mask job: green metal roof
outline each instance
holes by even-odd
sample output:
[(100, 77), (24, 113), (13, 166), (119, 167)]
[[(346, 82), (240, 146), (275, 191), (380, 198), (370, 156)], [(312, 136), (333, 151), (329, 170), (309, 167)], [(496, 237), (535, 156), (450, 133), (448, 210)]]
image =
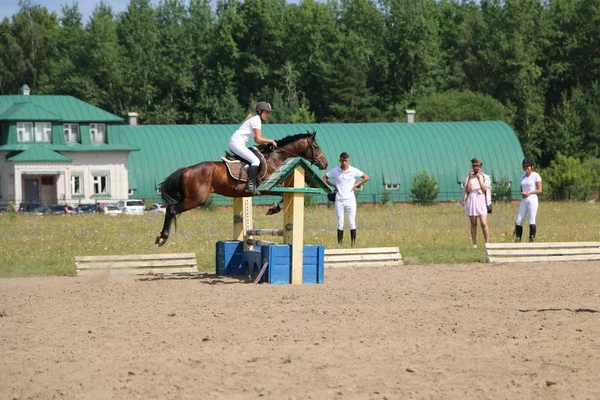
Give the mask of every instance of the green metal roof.
[(18, 163), (43, 162), (52, 162), (71, 163), (72, 159), (61, 154), (55, 151), (49, 149), (45, 146), (41, 145), (31, 145), (28, 149), (8, 158), (6, 160)]
[[(475, 156), (484, 162), (484, 172), (490, 175), (493, 181), (505, 175), (517, 187), (521, 171), (522, 149), (514, 132), (510, 126), (500, 121), (482, 122), (388, 123), (352, 124), (264, 124), (263, 136), (279, 140), (285, 136), (317, 130), (316, 138), (329, 160), (329, 170), (338, 164), (339, 154), (344, 151), (351, 155), (351, 164), (369, 175), (371, 179), (357, 195), (363, 201), (374, 198), (380, 200), (385, 184), (400, 184), (400, 191), (389, 191), (395, 201), (407, 201), (413, 177), (423, 170), (439, 179), (440, 201), (456, 200), (460, 198), (460, 184), (471, 167), (470, 160)], [(123, 125), (110, 128), (119, 136), (119, 142), (137, 147), (141, 151), (131, 153), (128, 159), (128, 169), (137, 186), (135, 196), (139, 198), (155, 198), (157, 185), (178, 168), (189, 166), (204, 161), (219, 160), (227, 148), (229, 138), (239, 125), (196, 125), (138, 126)], [(320, 177), (326, 172), (313, 168)]]
[(27, 102), (23, 102), (19, 103), (15, 103), (0, 114), (0, 120), (15, 121), (59, 121), (63, 119), (61, 117), (35, 104)]
[[(19, 119), (15, 113), (22, 116), (28, 120), (44, 120), (53, 121), (57, 120), (79, 122), (124, 122), (123, 118), (110, 113), (76, 98), (71, 96), (57, 95), (5, 95), (0, 97), (0, 120), (14, 120)], [(15, 110), (14, 106), (21, 107), (26, 107), (26, 110), (19, 111), (20, 109)], [(53, 114), (55, 118), (50, 118)]]
[(54, 151), (71, 151), (76, 152), (99, 151), (136, 151), (140, 149), (132, 145), (117, 143), (108, 144), (104, 143), (82, 144), (75, 143), (61, 144), (54, 144), (46, 143), (42, 144), (36, 143), (17, 143), (19, 144), (4, 145), (0, 147), (0, 151), (23, 151), (28, 149), (32, 146), (41, 146)]

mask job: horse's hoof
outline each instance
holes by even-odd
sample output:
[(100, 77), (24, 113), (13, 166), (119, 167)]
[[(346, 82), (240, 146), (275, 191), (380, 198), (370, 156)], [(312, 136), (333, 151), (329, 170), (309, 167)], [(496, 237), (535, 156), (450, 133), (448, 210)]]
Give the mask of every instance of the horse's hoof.
[(283, 203), (281, 202), (278, 202), (274, 203), (269, 207), (267, 212), (266, 215), (272, 215), (280, 212), (283, 208)]
[(158, 236), (155, 241), (155, 244), (159, 247), (161, 247), (166, 243), (166, 239), (159, 236)]

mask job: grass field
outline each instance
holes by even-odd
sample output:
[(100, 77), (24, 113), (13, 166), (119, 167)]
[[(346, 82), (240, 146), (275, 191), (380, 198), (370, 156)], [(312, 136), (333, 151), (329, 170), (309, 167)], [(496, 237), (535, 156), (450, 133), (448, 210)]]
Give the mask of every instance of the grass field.
[[(230, 239), (232, 235), (232, 210), (227, 206), (211, 211), (195, 210), (182, 214), (178, 220), (178, 226), (165, 246), (157, 248), (153, 241), (162, 228), (163, 216), (157, 215), (108, 217), (103, 215), (41, 216), (0, 214), (0, 277), (19, 276), (69, 275), (75, 274), (73, 256), (109, 254), (134, 254), (192, 252), (196, 254), (200, 270), (212, 271), (215, 263), (215, 242)], [(360, 205), (357, 212), (357, 247), (375, 247), (398, 246), (406, 264), (468, 263), (485, 261), (482, 245), (477, 250), (471, 247), (468, 219), (459, 204), (449, 203), (430, 206), (399, 204), (382, 206)], [(538, 230), (537, 241), (585, 241), (600, 240), (600, 206), (596, 203), (562, 203), (542, 202), (537, 217)], [(305, 243), (337, 247), (334, 209), (325, 207), (307, 207), (305, 215)], [(489, 216), (492, 242), (510, 242), (518, 206), (518, 202), (494, 204), (494, 212)], [(280, 229), (282, 225), (282, 214), (266, 217), (264, 208), (254, 207), (255, 228)], [(349, 246), (349, 234), (346, 229), (345, 246)], [(482, 243), (480, 228), (477, 235)], [(525, 226), (524, 237), (529, 232)]]

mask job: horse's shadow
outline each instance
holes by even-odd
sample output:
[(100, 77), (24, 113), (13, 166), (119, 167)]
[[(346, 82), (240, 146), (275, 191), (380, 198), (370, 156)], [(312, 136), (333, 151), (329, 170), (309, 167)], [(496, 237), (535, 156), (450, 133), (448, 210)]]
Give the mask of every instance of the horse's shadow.
[(200, 283), (210, 285), (220, 285), (246, 283), (251, 283), (253, 282), (252, 278), (245, 276), (224, 276), (206, 272), (187, 272), (182, 273), (171, 273), (147, 275), (136, 279), (136, 281), (147, 282), (170, 280), (198, 280)]

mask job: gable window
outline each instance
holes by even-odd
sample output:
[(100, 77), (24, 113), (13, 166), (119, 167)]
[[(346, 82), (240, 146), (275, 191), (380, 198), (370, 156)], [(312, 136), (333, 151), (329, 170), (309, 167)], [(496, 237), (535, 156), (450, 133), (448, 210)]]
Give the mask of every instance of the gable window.
[(51, 123), (47, 122), (36, 122), (35, 125), (35, 142), (51, 142)]
[(79, 125), (77, 124), (71, 123), (67, 123), (63, 125), (63, 127), (65, 142), (70, 143), (80, 143), (80, 138)]
[(17, 125), (17, 138), (18, 142), (33, 142), (33, 123), (29, 122), (18, 122)]
[(106, 129), (105, 124), (90, 124), (90, 132), (91, 142), (94, 143), (106, 143)]
[(52, 130), (51, 123), (47, 122), (36, 122), (35, 124), (32, 122), (17, 122), (17, 141), (21, 143), (36, 142), (51, 142), (51, 132)]
[(82, 177), (77, 175), (72, 175), (71, 178), (71, 194), (74, 195), (79, 195), (83, 194), (83, 192), (82, 188), (83, 184)]
[(96, 194), (109, 194), (108, 185), (108, 179), (109, 177), (107, 173), (99, 173), (94, 175), (93, 176), (93, 193)]

